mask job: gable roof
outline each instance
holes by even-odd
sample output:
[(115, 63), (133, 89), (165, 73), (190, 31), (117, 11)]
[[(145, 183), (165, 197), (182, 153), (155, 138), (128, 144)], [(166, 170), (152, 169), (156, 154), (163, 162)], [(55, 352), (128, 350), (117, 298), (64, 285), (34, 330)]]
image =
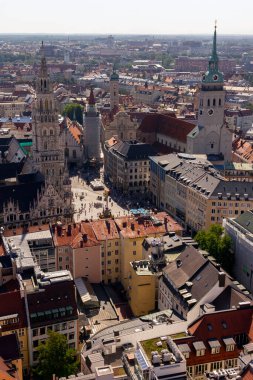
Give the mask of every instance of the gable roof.
[(13, 324), (10, 324), (2, 325), (2, 331), (6, 331), (18, 329), (23, 328), (27, 326), (26, 314), (25, 309), (24, 298), (21, 298), (21, 295), (19, 290), (14, 290), (16, 291), (12, 291), (1, 293), (0, 294), (0, 317), (8, 316), (9, 315), (18, 314), (18, 322)]
[(110, 149), (111, 150), (119, 155), (123, 157), (127, 160), (139, 160), (148, 159), (149, 156), (152, 156), (156, 154), (155, 150), (154, 149), (151, 145), (134, 141), (119, 141), (119, 142), (113, 145)]
[(170, 116), (162, 114), (148, 114), (142, 121), (138, 130), (138, 132), (145, 133), (154, 133), (158, 134), (159, 133), (170, 137), (181, 142), (186, 143), (187, 141), (187, 135), (196, 127), (193, 124), (180, 119)]
[(177, 289), (184, 285), (186, 281), (187, 281), (199, 271), (203, 266), (208, 264), (208, 262), (193, 246), (189, 246), (178, 256), (177, 260), (170, 263), (168, 265), (164, 270), (166, 274), (174, 284)]
[(188, 326), (188, 332), (196, 338), (203, 339), (210, 339), (214, 337), (218, 338), (227, 337), (243, 334), (252, 335), (251, 331), (253, 327), (252, 319), (253, 315), (253, 308), (248, 308), (246, 309), (233, 309), (212, 313), (205, 314), (200, 317), (195, 321)]
[(20, 212), (28, 212), (30, 207), (30, 206), (37, 197), (38, 192), (40, 192), (45, 184), (43, 180), (37, 182), (19, 183), (17, 184), (4, 186), (0, 187), (0, 212), (4, 211), (3, 210), (3, 205), (8, 202), (12, 201), (19, 204)]

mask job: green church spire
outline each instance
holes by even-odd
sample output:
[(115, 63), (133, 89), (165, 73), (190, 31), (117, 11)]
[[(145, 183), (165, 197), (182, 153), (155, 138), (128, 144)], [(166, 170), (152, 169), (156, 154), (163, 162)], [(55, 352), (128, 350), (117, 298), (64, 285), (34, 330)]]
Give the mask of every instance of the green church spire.
[(208, 66), (208, 71), (204, 74), (202, 79), (202, 83), (223, 83), (224, 79), (223, 78), (223, 74), (219, 71), (218, 64), (219, 61), (217, 51), (217, 24), (215, 21), (215, 25), (213, 39), (213, 43), (211, 57), (210, 55)]

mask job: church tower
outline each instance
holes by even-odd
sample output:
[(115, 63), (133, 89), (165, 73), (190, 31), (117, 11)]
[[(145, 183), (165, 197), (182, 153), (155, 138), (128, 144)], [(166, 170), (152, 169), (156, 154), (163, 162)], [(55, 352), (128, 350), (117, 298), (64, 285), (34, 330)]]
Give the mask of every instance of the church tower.
[(111, 74), (110, 81), (110, 107), (111, 111), (116, 110), (118, 111), (119, 107), (119, 76), (116, 72), (115, 66), (114, 65), (112, 76)]
[(213, 157), (217, 157), (224, 158), (225, 161), (231, 161), (232, 139), (232, 134), (224, 124), (224, 115), (225, 95), (223, 74), (219, 70), (219, 61), (217, 51), (217, 41), (216, 24), (215, 26), (213, 41), (212, 52), (209, 60), (207, 72), (203, 75), (198, 96), (199, 96), (199, 102), (198, 125), (191, 133), (187, 140), (188, 150), (189, 153), (203, 153)]
[(51, 198), (48, 205), (44, 198), (45, 205), (50, 215), (70, 215), (72, 211), (72, 206), (71, 183), (68, 175), (68, 171), (64, 159), (64, 152), (62, 148), (63, 144), (63, 133), (61, 133), (61, 128), (58, 121), (58, 111), (55, 103), (52, 86), (48, 73), (46, 59), (44, 53), (43, 42), (42, 45), (41, 63), (38, 77), (36, 83), (36, 97), (33, 112), (33, 159), (34, 167), (43, 175), (45, 182), (45, 188), (44, 195)]
[(95, 160), (96, 162), (100, 162), (100, 157), (101, 153), (100, 144), (101, 121), (101, 117), (97, 109), (94, 95), (92, 87), (90, 93), (88, 102), (84, 116), (84, 129), (85, 155), (88, 161)]

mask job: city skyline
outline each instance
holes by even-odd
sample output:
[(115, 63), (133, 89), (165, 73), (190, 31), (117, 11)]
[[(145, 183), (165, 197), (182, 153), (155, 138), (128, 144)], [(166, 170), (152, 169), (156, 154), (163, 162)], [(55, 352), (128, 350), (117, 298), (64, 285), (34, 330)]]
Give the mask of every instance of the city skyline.
[(161, 0), (156, 9), (142, 0), (136, 1), (130, 0), (122, 5), (114, 0), (109, 0), (105, 2), (98, 0), (94, 3), (77, 0), (74, 8), (70, 9), (68, 4), (64, 2), (45, 0), (39, 9), (31, 0), (27, 0), (25, 4), (18, 1), (13, 0), (11, 7), (6, 0), (0, 1), (1, 17), (0, 33), (32, 33), (84, 34), (149, 34), (153, 35), (168, 34), (211, 34), (216, 18), (218, 22), (218, 34), (223, 35), (230, 34), (253, 35), (253, 28), (251, 17), (253, 10), (253, 3), (249, 0), (244, 1), (244, 8), (248, 12), (244, 12), (243, 19), (238, 19), (238, 8), (229, 6), (229, 1), (222, 2), (215, 0), (209, 5), (203, 8), (203, 2), (196, 0), (189, 2), (182, 0), (180, 5)]

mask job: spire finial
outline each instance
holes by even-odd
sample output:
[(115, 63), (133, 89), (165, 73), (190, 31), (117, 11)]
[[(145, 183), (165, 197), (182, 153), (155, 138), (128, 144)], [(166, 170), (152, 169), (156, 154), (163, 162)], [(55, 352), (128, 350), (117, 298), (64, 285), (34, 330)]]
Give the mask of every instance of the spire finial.
[(214, 31), (213, 42), (212, 55), (211, 59), (215, 62), (219, 61), (218, 60), (217, 49), (217, 36), (216, 32), (217, 28), (217, 20), (215, 20)]
[(41, 76), (47, 76), (47, 67), (45, 53), (45, 49), (43, 40), (42, 40), (40, 52), (41, 60), (40, 70)]
[(95, 105), (95, 99), (93, 91), (93, 87), (91, 86), (89, 99), (88, 104), (91, 105)]

